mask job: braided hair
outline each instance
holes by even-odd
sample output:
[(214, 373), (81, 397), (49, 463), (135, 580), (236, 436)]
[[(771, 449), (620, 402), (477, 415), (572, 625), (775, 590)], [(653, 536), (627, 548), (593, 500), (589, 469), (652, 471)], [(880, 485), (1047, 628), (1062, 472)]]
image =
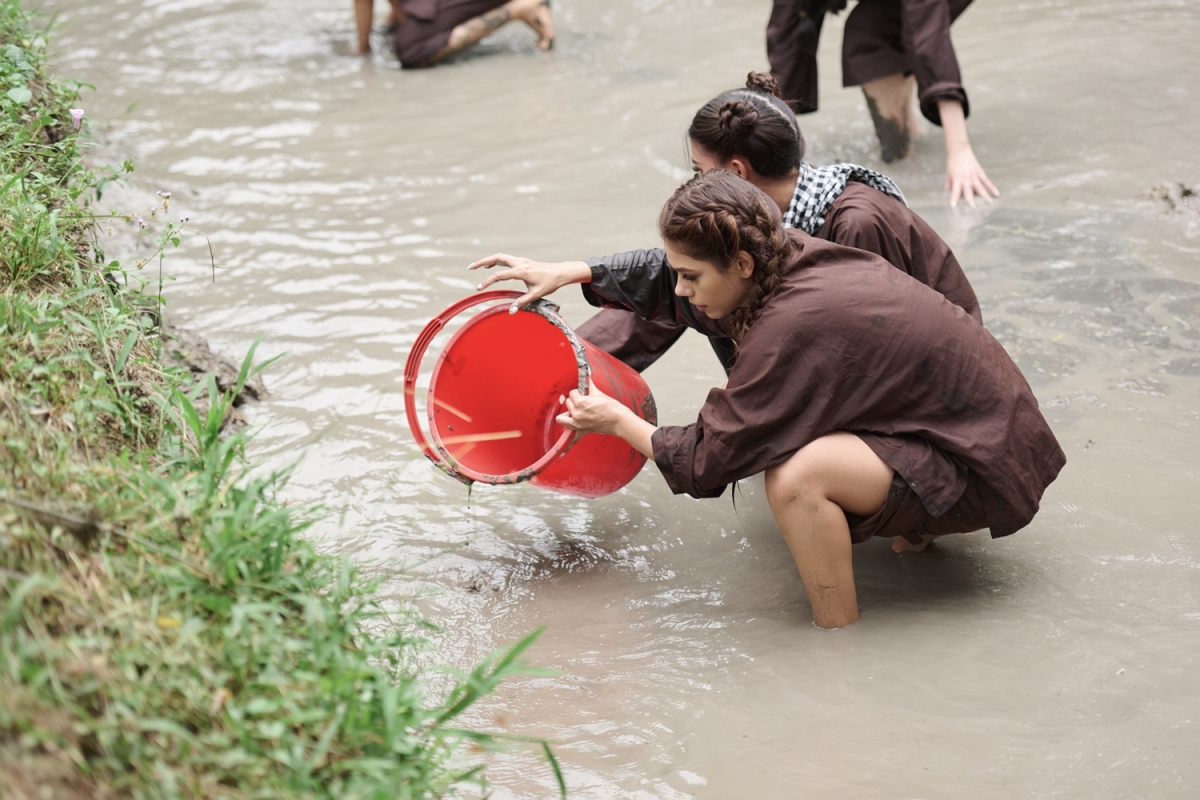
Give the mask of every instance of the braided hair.
[(710, 263), (722, 273), (727, 273), (740, 250), (746, 252), (753, 261), (753, 287), (748, 301), (731, 314), (731, 338), (738, 343), (761, 313), (762, 309), (777, 292), (781, 281), (781, 265), (795, 246), (783, 230), (779, 208), (764, 192), (730, 171), (719, 169), (695, 176), (678, 188), (662, 209), (658, 222), (659, 234), (676, 250), (692, 258)]
[(752, 72), (748, 74), (745, 88), (726, 91), (715, 97), (697, 111), (688, 130), (688, 137), (718, 158), (720, 163), (726, 163), (735, 156), (744, 157), (758, 174), (766, 178), (783, 177), (799, 167), (805, 151), (804, 140), (794, 113), (781, 98), (779, 88), (774, 78), (768, 74)]

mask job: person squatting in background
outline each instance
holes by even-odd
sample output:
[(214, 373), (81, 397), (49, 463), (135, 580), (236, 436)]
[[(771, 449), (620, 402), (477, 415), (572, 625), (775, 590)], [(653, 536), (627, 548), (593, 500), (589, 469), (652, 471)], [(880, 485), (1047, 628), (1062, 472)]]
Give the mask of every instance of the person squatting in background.
[(729, 483), (764, 472), (767, 500), (803, 581), (817, 627), (838, 628), (859, 619), (851, 545), (878, 536), (893, 538), (896, 552), (923, 548), (937, 536), (989, 528), (994, 539), (1026, 527), (1066, 460), (1030, 388), (1002, 345), (965, 310), (874, 254), (811, 237), (799, 229), (783, 229), (778, 203), (732, 172), (717, 169), (698, 175), (675, 192), (658, 217), (667, 259), (618, 270), (596, 272), (580, 261), (504, 270), (487, 277), (481, 289), (501, 280), (522, 279), (528, 288), (519, 305), (577, 282), (592, 305), (620, 306), (649, 319), (663, 318), (733, 339), (738, 355), (725, 387), (711, 389), (694, 425), (656, 427), (592, 386), (587, 394), (572, 389), (557, 422), (573, 430), (618, 436), (654, 461), (672, 491), (700, 498), (719, 497)]
[[(720, 93), (697, 111), (687, 133), (695, 172), (725, 168), (763, 190), (778, 206), (785, 227), (798, 228), (813, 236), (880, 255), (898, 269), (938, 291), (978, 321), (982, 321), (978, 300), (954, 254), (936, 232), (906, 205), (899, 188), (887, 177), (851, 163), (815, 168), (803, 162), (805, 145), (795, 116), (779, 96), (778, 86), (769, 74), (749, 73), (745, 88)], [(640, 372), (664, 354), (688, 327), (668, 319), (647, 320), (623, 309), (604, 309), (576, 329), (579, 336)], [(585, 261), (595, 271), (628, 271), (667, 263), (664, 249), (632, 251)], [(716, 330), (709, 340), (728, 374), (736, 358), (731, 338)], [(536, 263), (505, 256), (511, 267)], [(471, 267), (492, 266), (486, 258)]]
[[(961, 197), (974, 207), (974, 195), (989, 201), (999, 194), (974, 155), (964, 123), (971, 110), (950, 36), (950, 26), (973, 0), (861, 0), (846, 18), (842, 50), (843, 87), (861, 86), (881, 145), (883, 160), (887, 163), (910, 156), (912, 136), (920, 132), (920, 123), (912, 111), (914, 87), (922, 116), (944, 129), (947, 155), (946, 184), (952, 207)], [(774, 0), (766, 34), (768, 61), (785, 99), (797, 113), (811, 113), (818, 108), (817, 49), (825, 14), (844, 11), (848, 0)]]
[[(537, 47), (542, 50), (551, 50), (555, 35), (548, 0), (402, 0), (389, 0), (390, 6), (387, 28), (394, 34), (393, 48), (403, 68), (430, 66), (452, 55), (463, 51), (510, 22), (522, 21), (538, 35)], [(358, 54), (370, 53), (370, 33), (373, 22), (373, 0), (355, 0), (355, 10)]]

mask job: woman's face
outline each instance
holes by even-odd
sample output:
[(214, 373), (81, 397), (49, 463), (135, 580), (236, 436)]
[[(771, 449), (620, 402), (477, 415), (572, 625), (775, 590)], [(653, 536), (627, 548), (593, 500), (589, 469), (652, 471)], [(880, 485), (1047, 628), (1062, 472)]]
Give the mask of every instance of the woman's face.
[(723, 273), (711, 263), (690, 257), (673, 248), (668, 241), (665, 245), (668, 261), (678, 276), (675, 292), (677, 296), (685, 298), (702, 313), (713, 319), (719, 319), (728, 315), (748, 301), (754, 283), (752, 278), (754, 267), (753, 260), (745, 251), (739, 251), (729, 269)]
[(689, 138), (688, 140), (693, 171), (699, 174), (706, 173), (714, 169), (723, 168), (727, 169), (730, 165), (721, 163), (716, 156), (694, 140)]

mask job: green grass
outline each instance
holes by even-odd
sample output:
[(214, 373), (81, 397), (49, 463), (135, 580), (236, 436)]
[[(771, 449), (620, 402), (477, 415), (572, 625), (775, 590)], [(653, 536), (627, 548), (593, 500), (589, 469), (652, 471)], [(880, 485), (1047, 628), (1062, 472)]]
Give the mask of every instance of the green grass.
[[(428, 624), (406, 608), (387, 607), (349, 561), (316, 552), (303, 535), (315, 517), (275, 499), (287, 475), (250, 473), (245, 460), (246, 437), (219, 432), (231, 400), (211, 384), (193, 389), (160, 365), (158, 297), (131, 271), (97, 251), (88, 201), (113, 176), (84, 169), (69, 109), (80, 87), (44, 79), (44, 37), (16, 0), (0, 2), (0, 180), (0, 797), (39, 797), (48, 786), (55, 797), (290, 797), (427, 798), (445, 796), (464, 783), (486, 784), (475, 749), (519, 740), (455, 727), (460, 715), (510, 675), (533, 672), (520, 658), (537, 632), (434, 693), (420, 671)], [(158, 257), (178, 240), (180, 225), (151, 220)], [(565, 796), (561, 775), (548, 745), (524, 742), (542, 748)], [(195, 409), (201, 392), (212, 401), (203, 417)], [(242, 366), (242, 381), (252, 373), (253, 347)]]

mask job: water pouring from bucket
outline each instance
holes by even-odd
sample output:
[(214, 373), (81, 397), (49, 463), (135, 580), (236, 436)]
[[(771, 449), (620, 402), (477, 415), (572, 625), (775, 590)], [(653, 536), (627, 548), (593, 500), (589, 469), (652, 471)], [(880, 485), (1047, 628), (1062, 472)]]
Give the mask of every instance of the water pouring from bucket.
[[(542, 299), (512, 314), (509, 306), (523, 293), (514, 291), (487, 291), (468, 297), (448, 307), (423, 329), (407, 359), (404, 376), (406, 416), (414, 438), (426, 456), (448, 474), (465, 483), (513, 484), (527, 481), (543, 488), (579, 497), (598, 497), (617, 491), (635, 477), (647, 459), (619, 437), (600, 434), (578, 435), (555, 421), (563, 409), (563, 397), (576, 389), (586, 394), (591, 386), (622, 403), (652, 425), (657, 423), (656, 408), (650, 390), (637, 372), (581, 339), (559, 315), (557, 306)], [(419, 420), (416, 386), (422, 360), (433, 339), (456, 316), (471, 307), (504, 301), (473, 314), (449, 340), (433, 366), (425, 405), (428, 437)]]

